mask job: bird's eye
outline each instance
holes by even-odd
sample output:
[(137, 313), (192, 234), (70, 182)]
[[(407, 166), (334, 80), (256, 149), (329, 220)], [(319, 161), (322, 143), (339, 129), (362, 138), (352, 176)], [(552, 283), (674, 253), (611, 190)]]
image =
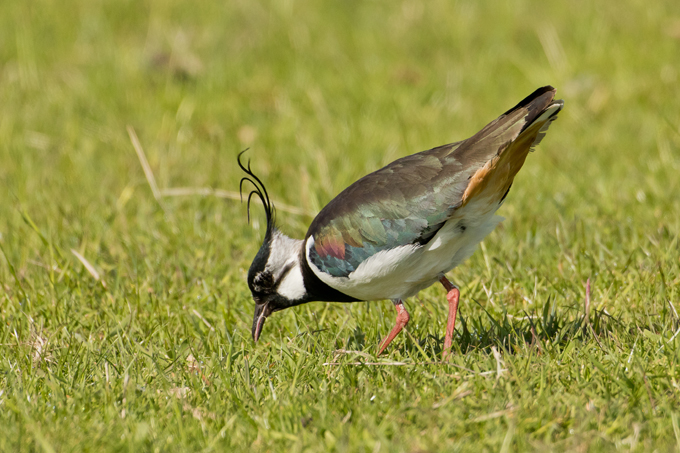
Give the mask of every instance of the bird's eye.
[(260, 293), (263, 293), (273, 286), (272, 276), (270, 272), (263, 271), (256, 274), (253, 280), (253, 291)]

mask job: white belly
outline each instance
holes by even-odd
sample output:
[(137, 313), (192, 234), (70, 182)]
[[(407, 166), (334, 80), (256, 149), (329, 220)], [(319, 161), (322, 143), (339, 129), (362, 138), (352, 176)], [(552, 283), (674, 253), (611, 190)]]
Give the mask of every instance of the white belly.
[(423, 246), (411, 244), (378, 253), (363, 262), (348, 277), (335, 277), (320, 270), (309, 260), (309, 251), (314, 242), (313, 236), (308, 239), (306, 246), (307, 260), (312, 270), (323, 282), (345, 294), (360, 300), (404, 299), (412, 296), (434, 283), (444, 274), (460, 264), (472, 254), (477, 246), (504, 218), (494, 215), (499, 206), (496, 202), (490, 203), (486, 200), (477, 200), (457, 210), (454, 214), (431, 240)]

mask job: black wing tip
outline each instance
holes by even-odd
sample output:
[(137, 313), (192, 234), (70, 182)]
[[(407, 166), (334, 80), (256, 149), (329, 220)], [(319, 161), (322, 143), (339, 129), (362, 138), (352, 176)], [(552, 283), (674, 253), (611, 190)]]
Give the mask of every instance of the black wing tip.
[(504, 116), (520, 108), (526, 107), (538, 98), (548, 93), (552, 93), (552, 97), (551, 95), (550, 100), (551, 102), (556, 93), (556, 89), (550, 85), (546, 85), (537, 89), (529, 95), (522, 100), (516, 105), (504, 113)]

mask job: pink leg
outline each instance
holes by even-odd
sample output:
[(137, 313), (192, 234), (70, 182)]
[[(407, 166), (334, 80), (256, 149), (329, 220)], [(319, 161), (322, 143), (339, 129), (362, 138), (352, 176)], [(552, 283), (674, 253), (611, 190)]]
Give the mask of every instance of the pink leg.
[(387, 337), (383, 340), (379, 351), (377, 355), (379, 356), (386, 348), (390, 343), (400, 332), (409, 321), (410, 320), (410, 316), (406, 310), (401, 300), (395, 301), (395, 307), (397, 311), (396, 323), (394, 327)]
[(444, 276), (441, 276), (440, 281), (447, 291), (447, 300), (449, 304), (449, 309), (446, 333), (445, 337), (444, 348), (442, 354), (442, 359), (446, 359), (446, 358), (450, 352), (458, 307), (460, 293), (458, 288), (454, 285)]

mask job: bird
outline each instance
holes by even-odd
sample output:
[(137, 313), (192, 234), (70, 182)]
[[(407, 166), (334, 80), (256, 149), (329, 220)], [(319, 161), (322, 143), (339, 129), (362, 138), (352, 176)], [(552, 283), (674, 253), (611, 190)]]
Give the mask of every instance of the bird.
[(238, 165), (246, 175), (240, 180), (240, 192), (243, 196), (244, 184), (252, 184), (247, 200), (248, 220), (252, 197), (258, 197), (264, 207), (267, 225), (263, 241), (248, 271), (247, 282), (255, 304), (251, 333), (255, 343), (260, 338), (265, 320), (275, 312), (310, 302), (349, 302), (391, 300), (396, 310), (395, 326), (380, 343), (377, 355), (381, 354), (411, 319), (403, 301), (437, 282), (444, 286), (449, 309), (442, 353), (443, 360), (450, 353), (461, 291), (446, 277), (447, 273), (471, 256), (479, 243), (504, 219), (495, 213), (505, 200), (516, 176), (527, 156), (542, 139), (564, 105), (564, 100), (555, 100), (556, 91), (551, 85), (539, 88), (468, 139), (403, 157), (353, 183), (328, 203), (312, 221), (303, 240), (286, 236), (275, 224), (275, 208), (263, 183), (241, 159), (244, 151), (238, 155)]

